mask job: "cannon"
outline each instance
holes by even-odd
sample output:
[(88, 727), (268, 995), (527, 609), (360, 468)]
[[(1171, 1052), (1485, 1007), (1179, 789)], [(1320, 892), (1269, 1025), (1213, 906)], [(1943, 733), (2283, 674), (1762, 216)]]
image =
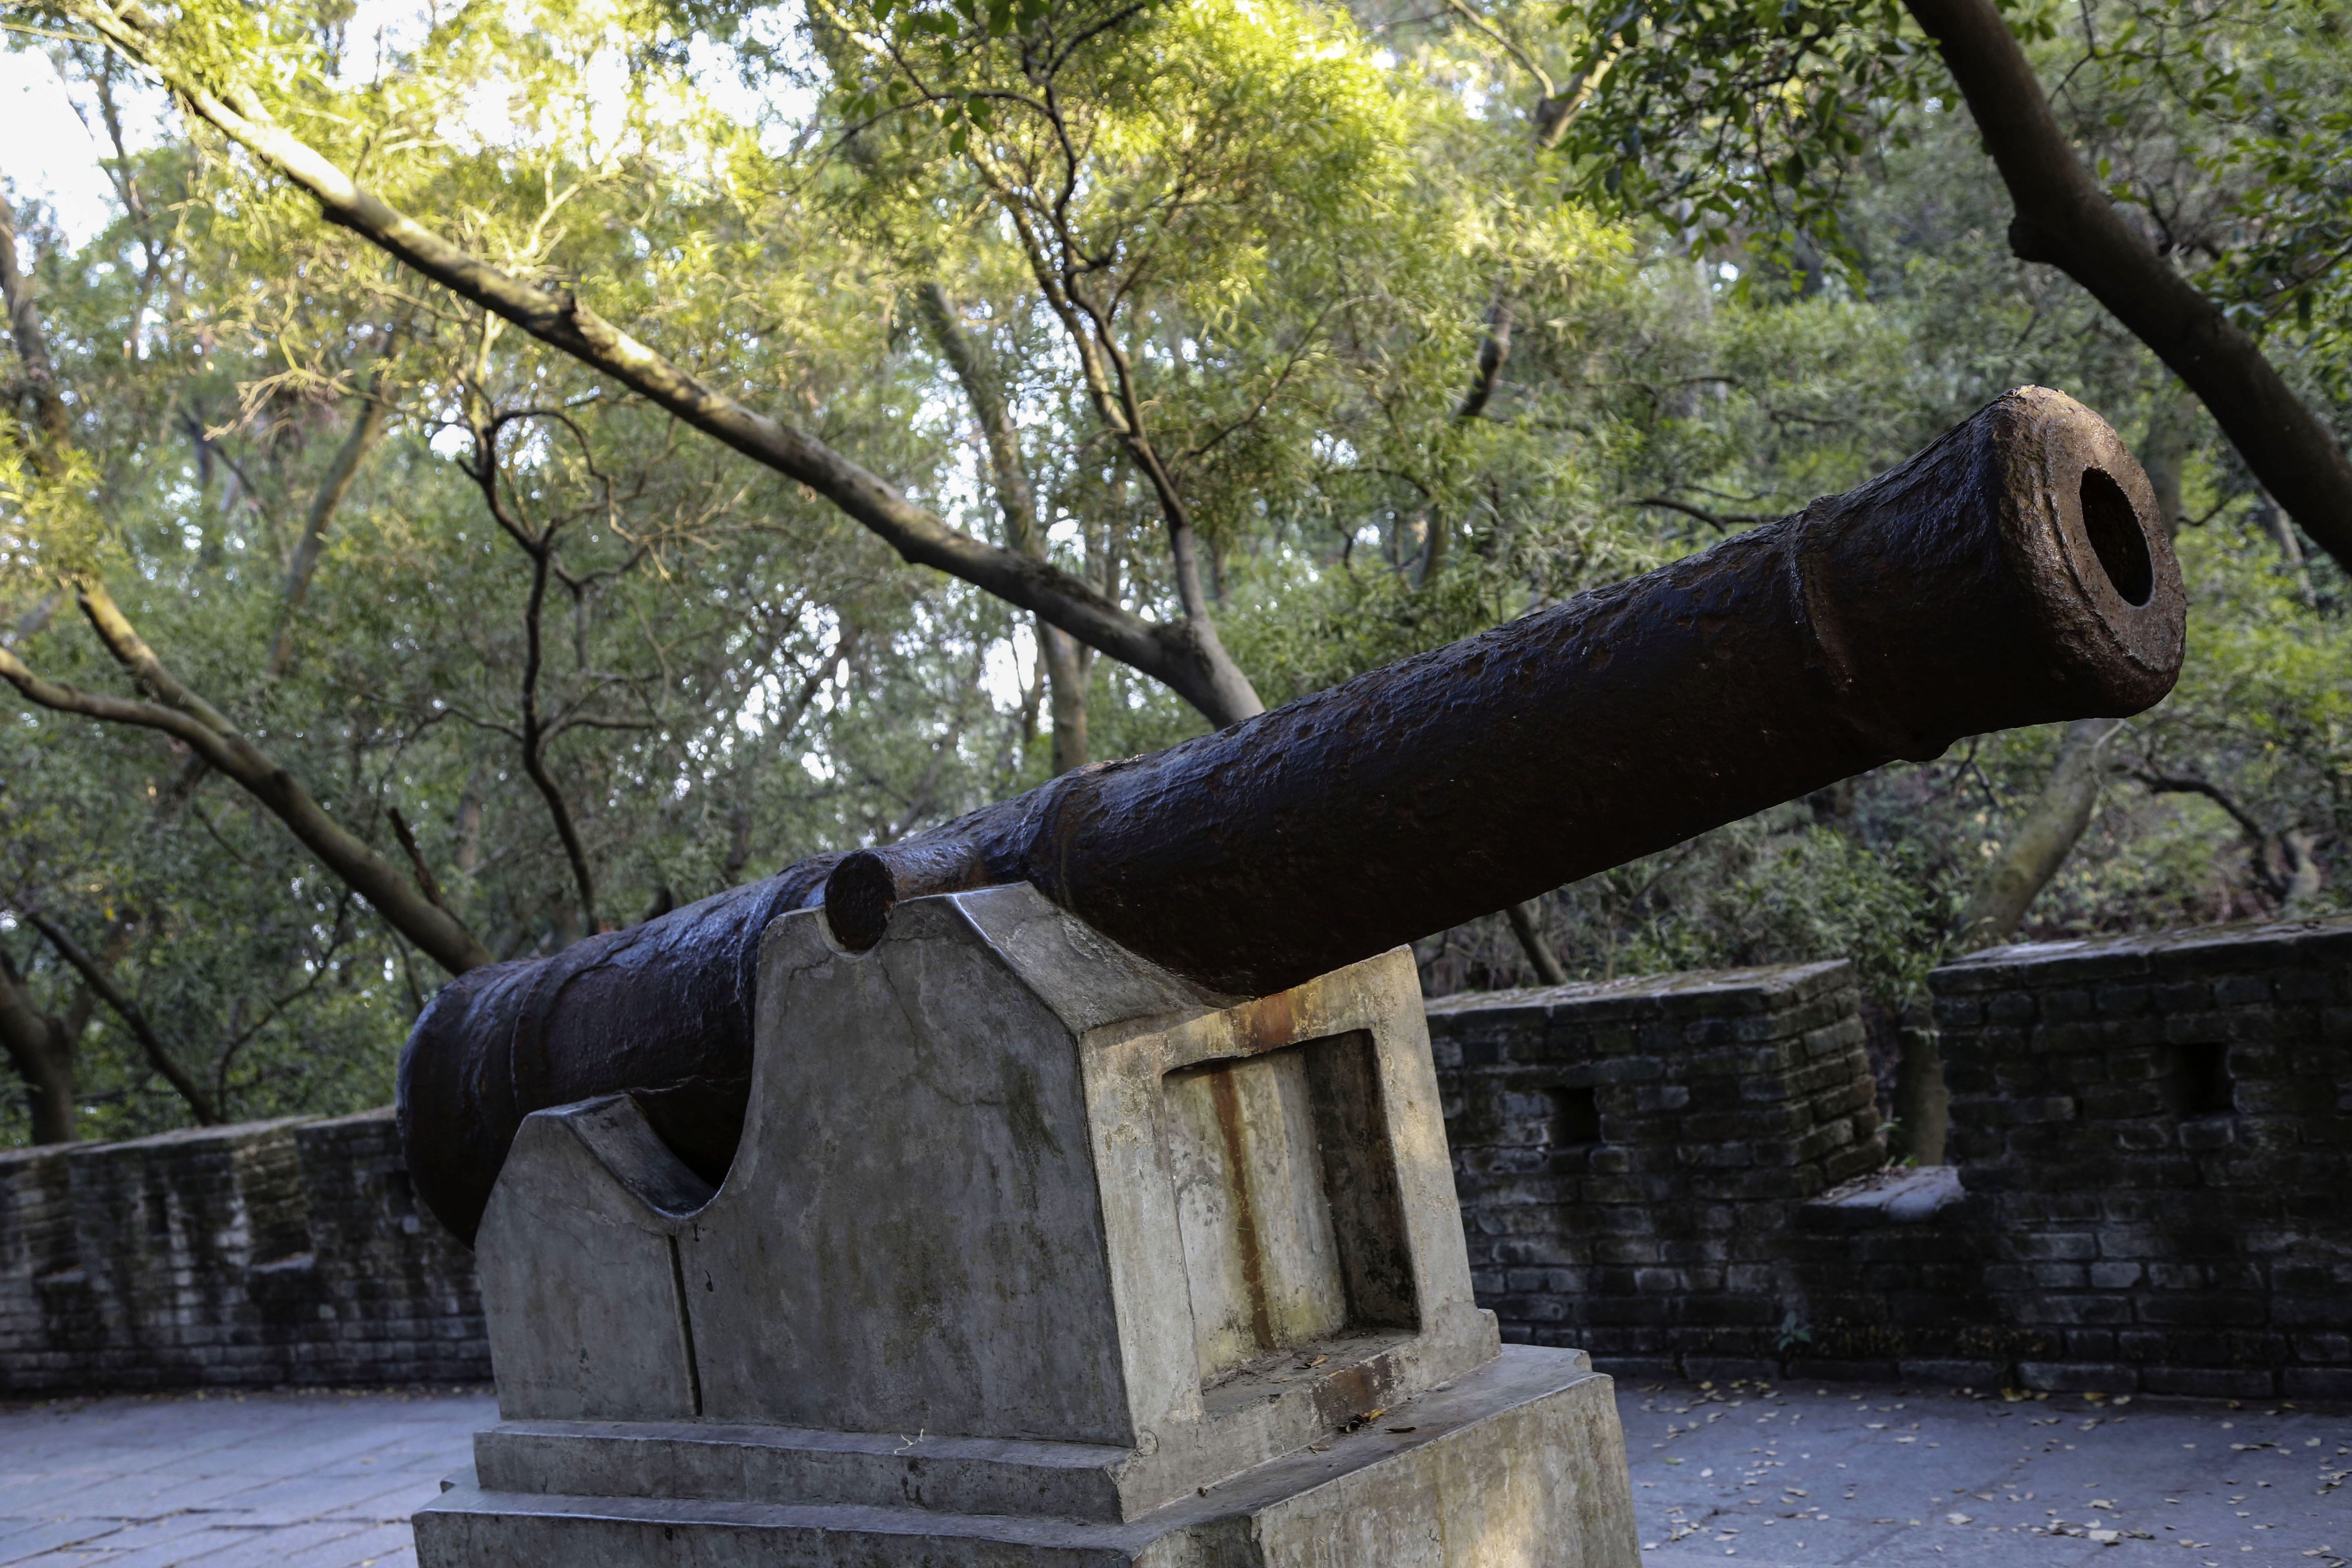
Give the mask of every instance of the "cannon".
[(1022, 882), (1145, 963), (1230, 999), (1261, 997), (1896, 759), (1930, 760), (1968, 734), (2061, 720), (2137, 713), (2170, 689), (2184, 653), (2184, 593), (2148, 481), (2110, 427), (2064, 395), (2031, 386), (2006, 395), (1911, 458), (1853, 490), (1645, 575), (1586, 594), (1158, 753), (1094, 765), (895, 845), (815, 857), (639, 926), (588, 939), (550, 958), (493, 965), (453, 979), (419, 1017), (399, 1067), (399, 1122), (415, 1187), (456, 1234), (471, 1240), (521, 1121), (534, 1111), (625, 1092), (661, 1140), (705, 1182), (718, 1183), (734, 1154), (751, 1083), (761, 934), (780, 915), (821, 907), (833, 941), (851, 952), (873, 946), (896, 903), (928, 895)]

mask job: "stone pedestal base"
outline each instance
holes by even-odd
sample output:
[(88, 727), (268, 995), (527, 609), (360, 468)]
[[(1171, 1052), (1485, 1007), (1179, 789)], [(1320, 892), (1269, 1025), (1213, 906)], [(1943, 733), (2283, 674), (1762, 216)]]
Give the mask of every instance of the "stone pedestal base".
[(1122, 1517), (1130, 1451), (1081, 1444), (870, 1435), (696, 1422), (509, 1421), (478, 1438), (476, 1480), (457, 1485), (414, 1519), (421, 1568), (571, 1568), (684, 1564), (698, 1568), (1635, 1568), (1639, 1558), (1612, 1379), (1586, 1371), (1580, 1352), (1510, 1346), (1478, 1370), (1343, 1431), (1131, 1518)]

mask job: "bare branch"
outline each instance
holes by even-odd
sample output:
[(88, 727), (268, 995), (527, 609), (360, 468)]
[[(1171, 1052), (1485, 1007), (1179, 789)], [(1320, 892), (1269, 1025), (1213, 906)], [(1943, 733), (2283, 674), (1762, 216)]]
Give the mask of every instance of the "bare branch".
[(2149, 769), (2134, 769), (2131, 775), (2155, 794), (2195, 794), (2209, 799), (2221, 807), (2258, 847), (2270, 837), (2268, 831), (2256, 817), (2222, 787), (2200, 777), (2164, 774)]
[(28, 700), (52, 710), (160, 731), (184, 742), (215, 769), (233, 779), (280, 819), (309, 849), (422, 950), (454, 974), (492, 962), (488, 952), (463, 923), (423, 897), (367, 846), (330, 816), (294, 777), (232, 729), (214, 727), (178, 707), (89, 692), (35, 675), (12, 650), (0, 649), (0, 675)]
[(583, 930), (593, 933), (597, 928), (594, 875), (567, 802), (547, 766), (546, 750), (552, 734), (540, 706), (540, 681), (544, 661), (543, 612), (560, 521), (534, 530), (508, 508), (502, 495), (497, 442), (499, 431), (514, 416), (503, 414), (477, 422), (473, 473), (494, 519), (532, 561), (532, 580), (525, 608), (526, 655), (520, 690), (522, 726), (520, 741), (524, 771), (542, 797), (565, 853), (579, 894)]
[(387, 816), (396, 838), (408, 857), (418, 886), (428, 900), (437, 907), (446, 907), (429, 866), (413, 832), (402, 813), (395, 806), (388, 808)]
[(387, 385), (390, 363), (400, 332), (396, 327), (387, 339), (360, 395), (360, 410), (315, 493), (290, 562), (279, 612), (280, 621), (268, 655), (268, 672), (273, 678), (282, 673), (291, 655), (294, 626), (324, 550), (328, 530), (356, 478), (361, 465), (381, 438), (388, 421), (390, 404)]
[(185, 1101), (199, 1125), (218, 1125), (222, 1120), (213, 1098), (178, 1065), (138, 1005), (120, 990), (105, 969), (54, 921), (37, 911), (28, 911), (26, 918), (79, 975), (85, 984), (123, 1021), (151, 1065)]
[(1636, 506), (1660, 508), (1683, 513), (1727, 533), (1738, 526), (1776, 521), (1773, 517), (1764, 514), (1733, 513), (1717, 513), (1664, 495), (1640, 498), (1632, 503)]
[(1500, 47), (1524, 69), (1536, 79), (1544, 100), (1548, 101), (1553, 98), (1555, 90), (1550, 77), (1528, 53), (1464, 0), (1447, 0), (1448, 8)]

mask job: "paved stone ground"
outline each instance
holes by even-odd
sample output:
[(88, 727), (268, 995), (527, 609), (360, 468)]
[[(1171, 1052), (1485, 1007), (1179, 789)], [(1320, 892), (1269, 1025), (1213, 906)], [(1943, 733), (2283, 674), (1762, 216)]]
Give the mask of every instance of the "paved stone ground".
[(2095, 1561), (2108, 1568), (2341, 1568), (2352, 1555), (2352, 1415), (2303, 1412), (2287, 1404), (2251, 1405), (2063, 1395), (2021, 1400), (1843, 1385), (1622, 1384), (1619, 1387), (1647, 1568), (1685, 1568), (1738, 1559), (1756, 1568), (1832, 1565), (2053, 1568)]
[[(1734, 1559), (1756, 1568), (2054, 1568), (2095, 1561), (2106, 1568), (2345, 1568), (2352, 1559), (2352, 1415), (2202, 1403), (1976, 1398), (1880, 1387), (1622, 1384), (1620, 1390), (1647, 1568), (1685, 1568)], [(488, 1394), (311, 1393), (105, 1398), (0, 1407), (0, 1567), (414, 1568), (406, 1516), (470, 1457), (470, 1433), (496, 1417)]]
[(0, 1407), (0, 1565), (38, 1564), (40, 1568), (165, 1568), (181, 1563), (213, 1568), (389, 1568), (415, 1563), (407, 1515), (438, 1491), (439, 1478), (470, 1461), (470, 1434), (495, 1420), (495, 1401), (487, 1394), (302, 1393), (115, 1397)]

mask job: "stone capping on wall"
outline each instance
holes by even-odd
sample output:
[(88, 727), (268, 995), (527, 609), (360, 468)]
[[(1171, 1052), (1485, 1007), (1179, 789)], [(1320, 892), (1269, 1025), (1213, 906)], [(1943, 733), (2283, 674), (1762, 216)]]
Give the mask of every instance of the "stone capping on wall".
[(488, 1362), (470, 1254), (414, 1202), (390, 1107), (331, 1120), (289, 1119), (178, 1131), (114, 1143), (55, 1145), (0, 1152), (0, 1393), (172, 1386), (472, 1382), (488, 1377)]
[(2320, 920), (2235, 922), (2188, 927), (2154, 932), (2021, 943), (1980, 950), (1942, 964), (1930, 977), (1930, 988), (1939, 998), (2063, 982), (2070, 984), (2147, 977), (2169, 980), (2250, 969), (2327, 967), (2352, 963), (2352, 916)]

